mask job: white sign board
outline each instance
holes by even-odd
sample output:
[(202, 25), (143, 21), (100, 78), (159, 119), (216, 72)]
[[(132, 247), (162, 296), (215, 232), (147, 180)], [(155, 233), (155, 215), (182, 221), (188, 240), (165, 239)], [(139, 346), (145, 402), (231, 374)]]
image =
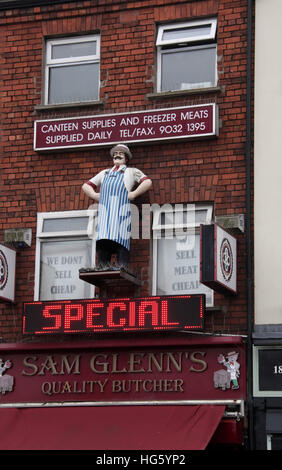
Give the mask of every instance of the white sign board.
[(201, 246), (200, 250), (201, 256), (200, 267), (200, 281), (204, 284), (219, 292), (235, 294), (237, 293), (237, 239), (217, 224), (213, 224), (211, 225), (201, 225)]
[(16, 265), (16, 250), (9, 248), (4, 245), (0, 244), (0, 300), (2, 300), (10, 302), (14, 302), (15, 298), (15, 283), (16, 275), (15, 277)]
[(42, 243), (41, 252), (41, 267), (40, 290), (40, 300), (53, 300), (89, 298), (91, 295), (91, 286), (79, 279), (79, 267), (88, 266), (91, 264), (91, 240), (63, 240), (58, 241)]
[(194, 235), (185, 237), (181, 243), (177, 238), (169, 239), (162, 239), (158, 240), (158, 253), (157, 280), (157, 295), (166, 295), (171, 294), (175, 295), (198, 294), (206, 294), (206, 306), (213, 306), (213, 291), (208, 287), (200, 282), (200, 236), (196, 234)]
[(237, 271), (236, 267), (237, 261), (237, 241), (234, 237), (217, 225), (215, 225), (216, 235), (216, 280), (222, 285), (233, 292), (237, 292)]

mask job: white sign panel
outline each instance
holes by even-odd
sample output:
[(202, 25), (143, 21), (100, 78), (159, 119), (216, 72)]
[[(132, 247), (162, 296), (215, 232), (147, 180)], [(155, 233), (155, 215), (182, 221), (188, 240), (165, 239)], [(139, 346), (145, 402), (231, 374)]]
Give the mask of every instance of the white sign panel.
[(15, 298), (15, 281), (16, 259), (16, 250), (9, 248), (4, 245), (0, 244), (0, 299), (10, 302), (14, 302)]
[(221, 226), (215, 225), (216, 235), (216, 277), (217, 281), (231, 291), (236, 292), (237, 290), (237, 242), (235, 238), (227, 232), (220, 227)]
[(200, 265), (200, 279), (203, 284), (212, 288), (212, 289), (225, 294), (237, 294), (237, 239), (217, 224), (212, 224), (210, 225), (201, 225), (201, 239), (200, 254), (201, 258)]
[(90, 285), (84, 282), (79, 279), (79, 268), (83, 266), (89, 266), (91, 263), (91, 240), (65, 240), (42, 243), (41, 260), (40, 298), (40, 300), (48, 300), (79, 299), (91, 297), (91, 289)]
[(196, 234), (194, 235), (185, 237), (182, 242), (175, 238), (171, 239), (162, 239), (158, 240), (158, 253), (157, 282), (157, 295), (165, 295), (172, 294), (176, 295), (197, 294), (206, 294), (206, 306), (213, 306), (213, 291), (208, 287), (204, 285), (200, 282), (200, 236)]

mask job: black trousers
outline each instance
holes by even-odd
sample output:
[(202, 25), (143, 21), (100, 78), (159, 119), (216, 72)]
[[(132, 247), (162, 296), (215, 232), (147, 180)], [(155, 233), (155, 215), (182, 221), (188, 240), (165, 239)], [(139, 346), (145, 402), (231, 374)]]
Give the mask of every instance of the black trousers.
[(119, 267), (127, 267), (129, 260), (129, 251), (124, 247), (118, 243), (111, 240), (103, 239), (96, 242), (97, 260), (99, 267), (103, 267), (109, 265), (110, 265), (112, 255), (115, 254), (117, 255), (117, 262)]

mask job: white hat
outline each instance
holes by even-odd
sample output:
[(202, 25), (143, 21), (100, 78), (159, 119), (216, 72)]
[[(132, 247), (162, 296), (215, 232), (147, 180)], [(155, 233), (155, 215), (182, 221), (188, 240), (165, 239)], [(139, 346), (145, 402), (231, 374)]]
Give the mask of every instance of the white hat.
[(110, 154), (113, 158), (114, 153), (117, 151), (121, 151), (125, 153), (128, 157), (130, 160), (132, 157), (132, 155), (129, 149), (126, 145), (122, 144), (117, 144), (117, 145), (113, 147), (110, 151)]

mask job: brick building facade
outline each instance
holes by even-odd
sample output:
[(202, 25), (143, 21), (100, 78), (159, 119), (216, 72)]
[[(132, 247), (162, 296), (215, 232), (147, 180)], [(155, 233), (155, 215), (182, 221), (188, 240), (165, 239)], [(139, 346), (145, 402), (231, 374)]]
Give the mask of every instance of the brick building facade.
[[(207, 309), (204, 335), (247, 335), (247, 284), (246, 261), (247, 254), (246, 231), (236, 223), (235, 228), (230, 225), (232, 219), (243, 220), (246, 216), (246, 181), (247, 41), (247, 0), (227, 0), (181, 1), (161, 0), (133, 2), (118, 1), (52, 1), (0, 2), (1, 59), (1, 142), (0, 239), (4, 243), (6, 230), (20, 228), (32, 228), (32, 242), (30, 247), (17, 248), (15, 303), (0, 303), (0, 335), (3, 343), (33, 342), (33, 337), (23, 338), (22, 333), (23, 302), (41, 301), (37, 275), (41, 276), (39, 254), (38, 214), (71, 211), (87, 211), (92, 203), (81, 191), (82, 184), (111, 163), (109, 152), (112, 144), (80, 146), (75, 144), (63, 149), (55, 145), (49, 149), (39, 151), (34, 148), (34, 123), (42, 120), (55, 124), (61, 120), (97, 116), (114, 118), (118, 114), (137, 116), (139, 112), (169, 110), (173, 113), (176, 108), (194, 109), (200, 105), (214, 105), (218, 111), (217, 128), (213, 135), (207, 137), (149, 140), (130, 141), (126, 133), (121, 141), (127, 142), (133, 154), (133, 165), (145, 172), (153, 181), (153, 188), (135, 202), (140, 210), (143, 205), (171, 205), (192, 204), (196, 207), (212, 208), (211, 222), (226, 220), (237, 241), (237, 295), (229, 295), (215, 291), (213, 299)], [(86, 63), (99, 68), (98, 90), (95, 96), (69, 100), (52, 97), (51, 82), (52, 56), (48, 56), (48, 46), (56, 45), (75, 44), (87, 38), (96, 44), (96, 56)], [(132, 240), (131, 264), (141, 282), (140, 295), (149, 296), (159, 293), (154, 286), (154, 250), (152, 238)], [(170, 69), (181, 65), (169, 55), (176, 49), (190, 52), (196, 70), (199, 51), (204, 51), (212, 71), (202, 68), (199, 73), (203, 78), (191, 78), (191, 84), (177, 84), (171, 90), (164, 79), (171, 80)], [(178, 42), (162, 43), (161, 31), (169, 34), (174, 30), (181, 33)], [(185, 279), (179, 270), (173, 294), (189, 293), (183, 287)], [(190, 31), (190, 39), (181, 35), (186, 28)], [(88, 81), (81, 84), (81, 88), (89, 86)], [(205, 35), (204, 28), (214, 29)], [(169, 59), (167, 69), (163, 58)]]

